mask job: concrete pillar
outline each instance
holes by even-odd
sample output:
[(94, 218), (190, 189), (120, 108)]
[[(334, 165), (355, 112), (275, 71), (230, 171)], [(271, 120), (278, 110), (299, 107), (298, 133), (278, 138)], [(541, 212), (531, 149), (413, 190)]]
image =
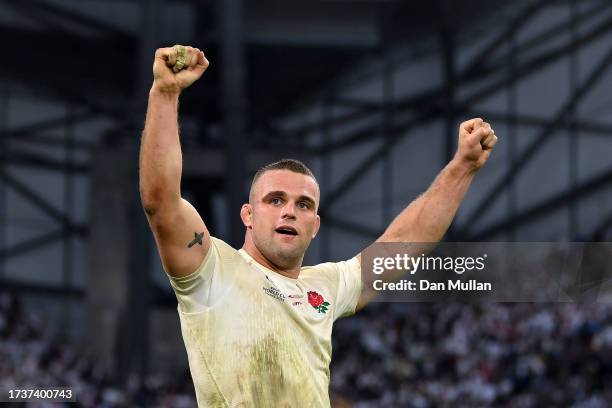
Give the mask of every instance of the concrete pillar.
[(220, 39), (221, 91), (223, 118), (225, 139), (227, 140), (227, 161), (232, 164), (228, 169), (226, 181), (226, 194), (228, 201), (228, 228), (229, 236), (225, 237), (232, 246), (237, 247), (242, 246), (244, 235), (244, 228), (239, 218), (235, 216), (245, 200), (245, 158), (249, 148), (245, 133), (246, 129), (246, 99), (244, 83), (245, 79), (245, 66), (243, 44), (242, 21), (243, 4), (241, 0), (219, 0), (217, 4), (220, 28)]
[(93, 157), (91, 193), (91, 215), (89, 269), (86, 283), (87, 303), (87, 328), (88, 348), (95, 360), (111, 373), (117, 372), (115, 357), (117, 346), (118, 332), (122, 314), (127, 305), (130, 246), (130, 228), (131, 222), (127, 208), (128, 197), (134, 197), (130, 184), (125, 181), (130, 179), (130, 169), (129, 160), (133, 160), (126, 151), (101, 150)]

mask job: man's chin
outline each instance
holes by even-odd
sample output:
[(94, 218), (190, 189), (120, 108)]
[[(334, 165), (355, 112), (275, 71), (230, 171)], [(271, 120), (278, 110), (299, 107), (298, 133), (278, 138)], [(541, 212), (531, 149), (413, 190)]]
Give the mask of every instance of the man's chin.
[(275, 242), (276, 246), (278, 252), (288, 253), (293, 252), (297, 252), (297, 253), (301, 252), (301, 243), (297, 236), (290, 239), (285, 239), (281, 238)]
[(294, 246), (288, 248), (288, 245), (283, 245), (283, 247), (278, 247), (276, 251), (274, 251), (274, 258), (273, 262), (279, 266), (285, 268), (290, 268), (300, 263), (303, 257), (304, 251)]

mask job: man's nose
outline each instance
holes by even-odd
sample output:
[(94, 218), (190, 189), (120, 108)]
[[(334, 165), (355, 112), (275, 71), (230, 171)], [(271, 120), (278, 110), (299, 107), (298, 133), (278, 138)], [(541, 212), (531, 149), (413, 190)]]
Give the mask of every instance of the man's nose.
[(288, 202), (282, 209), (282, 218), (287, 218), (294, 219), (296, 218), (295, 213), (295, 209), (293, 203)]

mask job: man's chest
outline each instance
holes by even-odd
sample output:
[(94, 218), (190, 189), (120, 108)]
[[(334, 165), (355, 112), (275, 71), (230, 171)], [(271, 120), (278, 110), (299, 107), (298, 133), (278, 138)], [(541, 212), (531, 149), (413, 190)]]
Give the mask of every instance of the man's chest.
[(263, 277), (259, 278), (254, 289), (260, 293), (262, 299), (262, 303), (266, 303), (276, 308), (280, 308), (286, 311), (289, 315), (299, 317), (313, 324), (328, 322), (332, 323), (333, 317), (333, 301), (330, 288), (323, 283), (306, 279), (290, 280), (271, 274), (262, 272)]

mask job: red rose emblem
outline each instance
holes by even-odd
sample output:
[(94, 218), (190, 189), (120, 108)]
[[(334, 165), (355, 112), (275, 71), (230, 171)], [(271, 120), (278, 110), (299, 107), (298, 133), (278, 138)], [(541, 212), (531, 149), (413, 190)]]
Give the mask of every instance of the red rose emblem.
[(314, 291), (307, 291), (308, 300), (309, 304), (319, 313), (326, 314), (327, 310), (330, 305), (330, 303), (325, 300), (322, 295)]
[(324, 301), (324, 300), (323, 296), (314, 291), (310, 291), (306, 294), (308, 295), (308, 300), (309, 304), (316, 308), (321, 305)]

